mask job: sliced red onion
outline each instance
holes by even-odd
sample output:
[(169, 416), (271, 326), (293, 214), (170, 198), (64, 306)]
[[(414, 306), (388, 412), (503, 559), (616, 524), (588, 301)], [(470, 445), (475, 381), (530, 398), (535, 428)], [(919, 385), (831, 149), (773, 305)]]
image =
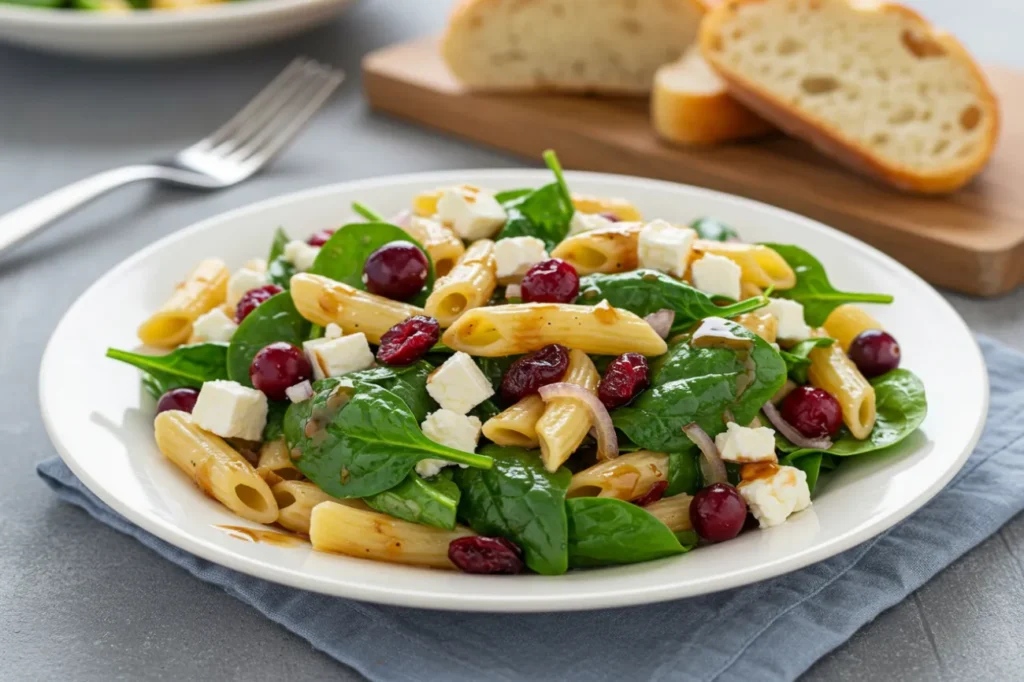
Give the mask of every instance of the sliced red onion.
[(661, 338), (665, 339), (670, 332), (675, 316), (675, 311), (668, 309), (661, 309), (646, 316), (645, 320)]
[(800, 433), (797, 429), (783, 419), (777, 408), (770, 401), (761, 408), (765, 415), (772, 424), (785, 438), (798, 447), (817, 450), (828, 450), (833, 444), (830, 438), (826, 437), (820, 438), (809, 438)]
[(700, 450), (703, 456), (700, 461), (701, 469), (705, 485), (716, 483), (728, 483), (727, 470), (716, 445), (707, 433), (696, 423), (691, 423), (681, 428), (684, 433)]
[(300, 403), (313, 397), (314, 393), (310, 381), (306, 380), (286, 389), (285, 394), (292, 403)]
[(412, 213), (408, 210), (402, 210), (393, 217), (391, 223), (404, 229), (409, 227), (411, 224)]
[(505, 294), (505, 299), (521, 299), (522, 295), (521, 286), (518, 284), (510, 284), (506, 287)]
[(593, 419), (598, 447), (598, 459), (607, 460), (618, 457), (619, 453), (617, 437), (610, 415), (605, 407), (595, 395), (581, 386), (566, 382), (559, 382), (544, 386), (539, 389), (540, 396), (545, 403), (558, 398), (566, 398), (577, 400), (585, 405), (589, 410)]

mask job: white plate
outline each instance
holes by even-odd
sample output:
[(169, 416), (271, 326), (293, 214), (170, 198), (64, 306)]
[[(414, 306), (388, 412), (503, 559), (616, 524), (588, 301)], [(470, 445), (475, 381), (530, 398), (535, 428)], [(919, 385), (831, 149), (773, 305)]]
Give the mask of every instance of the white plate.
[(504, 171), (428, 173), (337, 185), (285, 196), (207, 220), (170, 236), (136, 254), (99, 280), (73, 305), (55, 331), (43, 358), (40, 381), (41, 411), (54, 444), (72, 470), (99, 497), (125, 517), (164, 540), (211, 561), (262, 578), (323, 593), (385, 603), (444, 609), (510, 611), (552, 611), (618, 606), (689, 596), (751, 583), (811, 564), (869, 539), (917, 509), (945, 485), (964, 462), (980, 434), (987, 408), (987, 375), (979, 349), (960, 317), (930, 286), (887, 256), (841, 233), (804, 218), (748, 200), (677, 184), (590, 173), (570, 173), (569, 181), (575, 192), (628, 197), (646, 214), (682, 222), (708, 214), (734, 226), (749, 240), (797, 243), (819, 257), (838, 288), (894, 293), (896, 303), (872, 311), (901, 342), (905, 365), (922, 377), (928, 391), (929, 413), (920, 433), (893, 451), (848, 462), (819, 487), (813, 507), (773, 530), (746, 533), (734, 540), (677, 557), (644, 564), (571, 573), (563, 576), (476, 576), (392, 565), (315, 552), (308, 547), (278, 547), (239, 541), (215, 527), (219, 524), (248, 525), (208, 498), (155, 448), (152, 433), (153, 401), (142, 394), (135, 369), (103, 358), (106, 347), (134, 348), (137, 325), (162, 304), (173, 286), (202, 254), (225, 257), (233, 268), (265, 252), (277, 225), (300, 237), (346, 220), (351, 200), (359, 200), (387, 215), (408, 206), (415, 191), (466, 181), (497, 189), (540, 185), (551, 180), (547, 171)]
[(341, 12), (353, 0), (240, 0), (180, 11), (152, 10), (125, 13), (111, 13), (24, 7), (0, 3), (0, 39), (33, 48), (73, 55), (112, 58), (168, 57), (210, 53), (266, 42), (287, 36), (326, 22)]

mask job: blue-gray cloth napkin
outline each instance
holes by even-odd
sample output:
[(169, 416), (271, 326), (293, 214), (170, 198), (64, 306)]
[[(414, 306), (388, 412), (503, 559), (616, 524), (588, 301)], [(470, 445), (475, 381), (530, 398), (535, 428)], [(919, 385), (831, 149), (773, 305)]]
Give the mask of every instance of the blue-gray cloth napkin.
[(374, 605), (324, 596), (267, 582), (202, 560), (160, 540), (123, 519), (89, 492), (57, 457), (40, 463), (38, 472), (63, 500), (80, 506), (98, 520), (134, 538), (202, 580), (216, 584), (323, 651), (375, 681), (586, 680), (602, 679), (703, 680), (791, 680), (883, 611), (896, 604), (969, 549), (978, 544), (1024, 508), (1024, 356), (988, 339), (979, 339), (990, 372), (991, 403), (987, 426), (978, 447), (952, 482), (926, 506), (890, 530), (857, 547), (802, 570), (753, 585), (705, 596), (646, 606), (588, 612), (520, 615), (451, 613)]

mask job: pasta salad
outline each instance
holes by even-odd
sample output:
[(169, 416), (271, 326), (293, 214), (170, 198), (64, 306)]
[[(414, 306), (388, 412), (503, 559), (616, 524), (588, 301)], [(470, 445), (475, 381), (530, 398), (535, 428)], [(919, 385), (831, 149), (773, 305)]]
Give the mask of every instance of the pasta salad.
[(796, 245), (747, 243), (730, 227), (707, 217), (686, 225), (644, 218), (629, 200), (573, 195), (552, 152), (545, 153), (554, 180), (544, 187), (492, 192), (466, 184), (412, 196), (411, 210), (387, 219), (357, 202), (357, 220), (297, 241), (279, 228), (267, 256), (232, 272), (219, 258), (203, 259), (137, 333), (144, 345), (169, 351), (160, 355), (110, 349), (107, 356), (140, 368), (144, 389), (157, 400), (154, 427), (158, 449), (209, 495), (243, 518), (307, 536), (313, 548), (367, 559), (476, 573), (562, 574), (570, 569), (639, 562), (667, 557), (779, 524), (810, 506), (819, 477), (847, 459), (894, 445), (918, 429), (926, 414), (925, 390), (916, 375), (900, 367), (900, 346), (861, 305), (892, 302), (888, 295), (840, 291), (832, 285), (819, 261)]

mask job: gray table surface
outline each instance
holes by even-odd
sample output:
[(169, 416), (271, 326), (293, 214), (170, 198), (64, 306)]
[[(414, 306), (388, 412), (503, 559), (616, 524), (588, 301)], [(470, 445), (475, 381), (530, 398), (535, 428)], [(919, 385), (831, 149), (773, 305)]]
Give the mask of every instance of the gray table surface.
[[(370, 49), (440, 28), (447, 2), (365, 0), (335, 23), (284, 43), (219, 57), (164, 63), (84, 63), (0, 47), (0, 212), (87, 174), (169, 152), (212, 130), (296, 54), (307, 54), (344, 67), (351, 76), (340, 95), (269, 173), (221, 194), (198, 195), (146, 186), (131, 187), (87, 209), (0, 261), (0, 442), (5, 463), (0, 481), (0, 676), (11, 680), (220, 679), (357, 680), (361, 677), (220, 591), (198, 581), (73, 507), (58, 503), (35, 477), (34, 464), (55, 454), (38, 415), (36, 377), (43, 346), (63, 312), (87, 285), (139, 248), (190, 223), (274, 194), (344, 180), (416, 170), (518, 166), (517, 160), (370, 113), (360, 95), (359, 60)], [(1024, 517), (1019, 517), (905, 601), (879, 617), (809, 671), (805, 679), (1021, 679), (1024, 662)], [(918, 0), (912, 3), (942, 25), (955, 30), (982, 60), (1024, 66), (1024, 51), (1017, 28), (1024, 19), (1021, 0)], [(994, 301), (947, 295), (972, 328), (1024, 350), (1024, 292)]]

